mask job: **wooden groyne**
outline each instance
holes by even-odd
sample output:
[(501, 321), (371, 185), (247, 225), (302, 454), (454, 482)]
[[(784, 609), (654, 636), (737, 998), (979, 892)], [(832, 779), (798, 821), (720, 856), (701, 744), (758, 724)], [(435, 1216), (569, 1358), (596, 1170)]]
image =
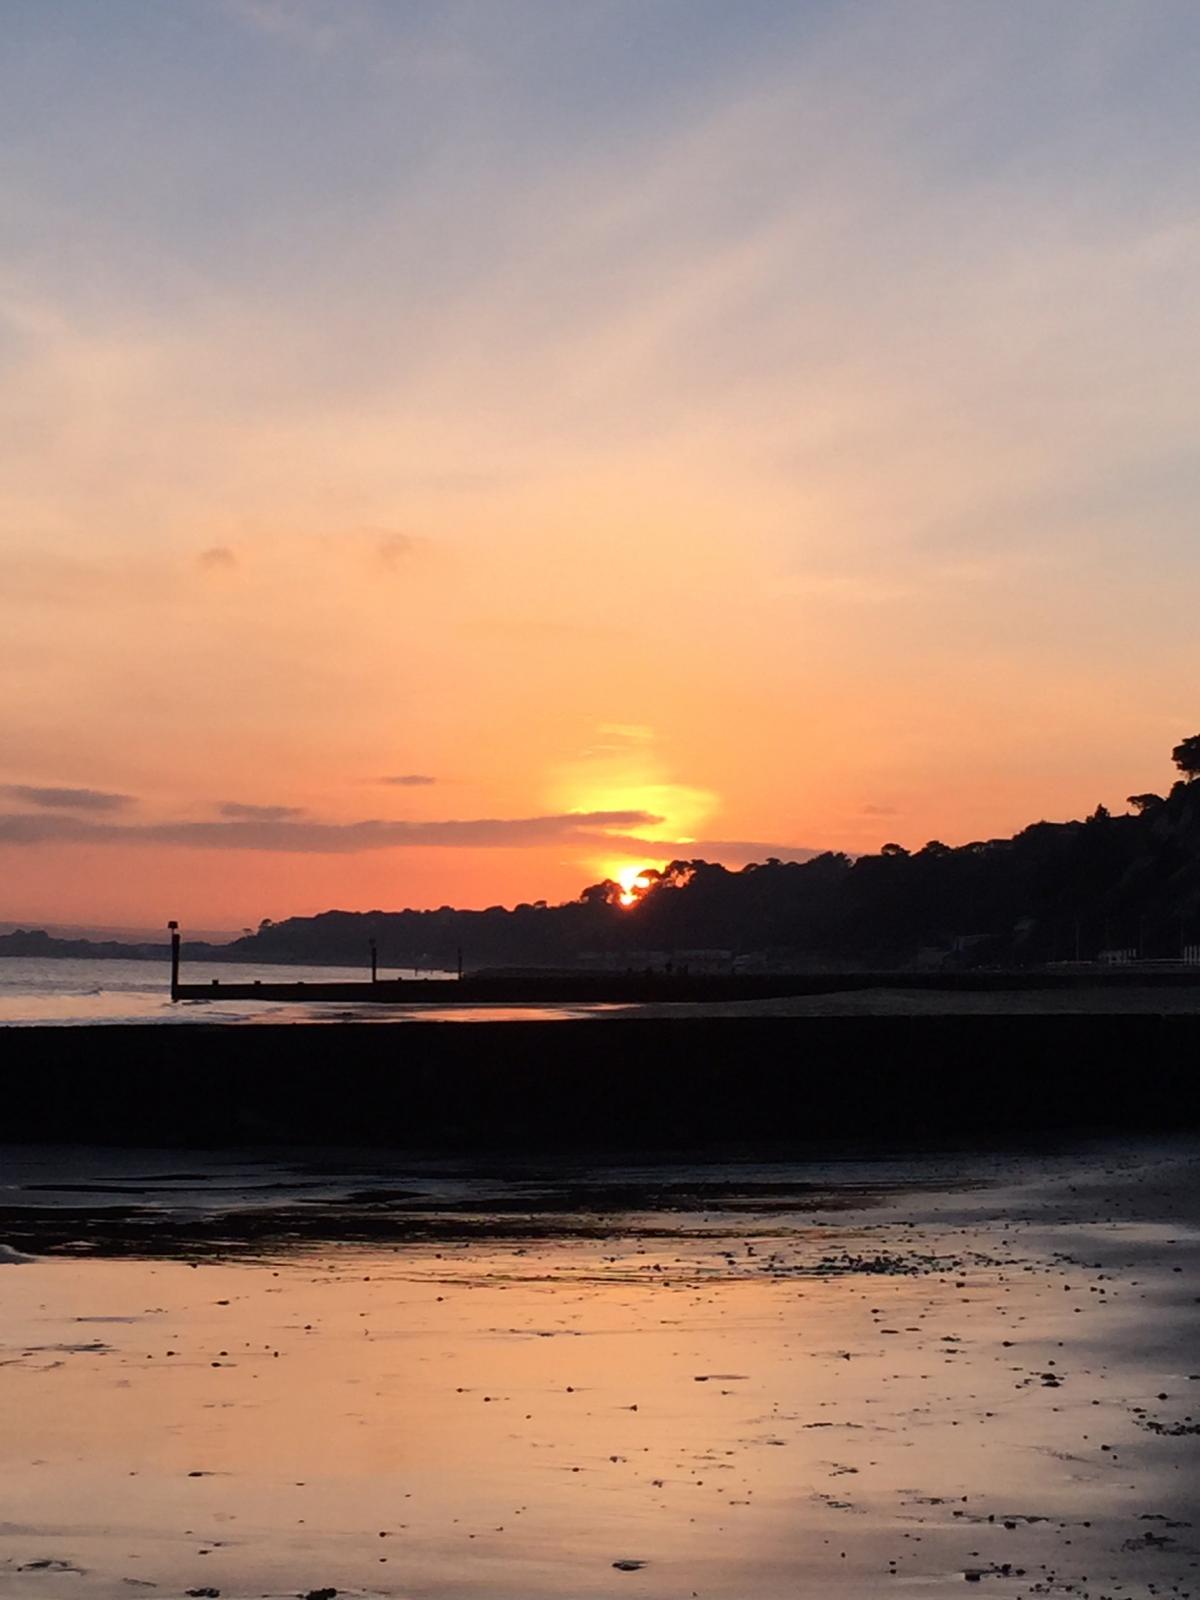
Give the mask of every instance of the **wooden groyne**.
[(1200, 968), (1130, 968), (1119, 969), (989, 971), (964, 973), (874, 972), (779, 974), (551, 971), (535, 970), (471, 974), (459, 979), (413, 979), (229, 982), (217, 979), (201, 984), (173, 981), (172, 997), (180, 1001), (362, 1004), (367, 1005), (461, 1005), (705, 1003), (764, 1000), (855, 992), (880, 988), (930, 993), (1002, 993), (1024, 991), (1068, 992), (1101, 989), (1118, 992), (1128, 988), (1200, 988)]
[(926, 1143), (954, 1145), (1090, 1132), (1174, 1131), (1200, 1125), (1200, 1015), (1009, 1014), (645, 1019), (551, 1023), (454, 1023), (37, 1027), (5, 1030), (1, 1140), (173, 1146), (366, 1145), (417, 1151), (493, 1151), (504, 1154), (742, 1150), (782, 1153)]

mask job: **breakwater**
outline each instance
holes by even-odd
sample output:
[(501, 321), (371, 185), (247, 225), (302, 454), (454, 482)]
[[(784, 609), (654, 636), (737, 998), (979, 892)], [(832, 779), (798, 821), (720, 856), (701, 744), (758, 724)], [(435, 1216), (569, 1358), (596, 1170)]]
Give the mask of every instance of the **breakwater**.
[(1071, 1132), (1168, 1131), (1200, 1125), (1200, 1016), (1091, 1014), (626, 1019), (568, 1022), (135, 1026), (9, 1029), (2, 1034), (3, 1106), (0, 1140), (180, 1146), (364, 1145), (416, 1151), (599, 1152), (754, 1150), (781, 1152), (919, 1142), (970, 1143)]
[(172, 997), (182, 1001), (369, 1004), (570, 1004), (724, 1003), (859, 992), (880, 987), (917, 993), (1000, 994), (1011, 992), (1072, 993), (1082, 991), (1119, 993), (1133, 989), (1157, 988), (1200, 992), (1200, 969), (1188, 966), (1131, 966), (1119, 968), (985, 970), (965, 972), (873, 972), (772, 974), (641, 971), (612, 972), (519, 970), (470, 974), (458, 980), (403, 978), (333, 981), (258, 980), (247, 983), (214, 978), (203, 984), (172, 981)]

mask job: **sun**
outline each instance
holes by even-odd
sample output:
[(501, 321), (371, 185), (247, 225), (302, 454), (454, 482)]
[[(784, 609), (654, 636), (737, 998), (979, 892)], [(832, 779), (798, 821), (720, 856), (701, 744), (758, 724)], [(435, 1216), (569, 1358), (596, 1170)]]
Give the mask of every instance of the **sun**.
[(628, 864), (615, 869), (609, 875), (621, 888), (616, 902), (625, 908), (635, 905), (652, 883), (644, 864)]

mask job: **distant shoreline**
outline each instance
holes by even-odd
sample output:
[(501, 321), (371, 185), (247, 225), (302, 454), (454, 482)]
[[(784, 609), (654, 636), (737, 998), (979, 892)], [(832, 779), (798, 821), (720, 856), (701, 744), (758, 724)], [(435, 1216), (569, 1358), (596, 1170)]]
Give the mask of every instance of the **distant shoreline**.
[[(168, 943), (130, 943), (63, 939), (34, 930), (20, 930), (0, 935), (0, 960), (82, 960), (160, 963), (165, 971), (170, 969), (170, 947)], [(198, 941), (183, 943), (183, 960), (249, 965), (268, 965), (284, 967), (315, 965), (344, 968), (349, 971), (362, 970), (366, 964), (363, 960), (352, 962), (344, 958), (318, 959), (301, 956), (251, 955), (235, 950), (232, 944), (213, 944)], [(398, 970), (410, 970), (406, 965)]]

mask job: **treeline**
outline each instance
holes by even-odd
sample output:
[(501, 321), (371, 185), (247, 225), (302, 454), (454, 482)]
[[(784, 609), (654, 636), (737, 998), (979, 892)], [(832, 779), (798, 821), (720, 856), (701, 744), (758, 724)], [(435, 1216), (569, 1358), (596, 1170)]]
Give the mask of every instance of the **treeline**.
[(1131, 796), (1131, 812), (1113, 816), (1102, 806), (1084, 821), (1035, 823), (1012, 838), (975, 842), (952, 848), (934, 840), (911, 854), (896, 844), (854, 859), (834, 851), (800, 864), (772, 860), (735, 871), (701, 860), (673, 862), (660, 874), (649, 871), (633, 905), (625, 906), (617, 883), (597, 883), (565, 905), (528, 904), (474, 911), (333, 912), (271, 924), (225, 948), (231, 959), (363, 963), (373, 938), (383, 967), (455, 967), (460, 950), (468, 967), (571, 965), (585, 958), (635, 966), (651, 957), (685, 963), (703, 951), (794, 966), (833, 964), (881, 968), (931, 961), (952, 967), (1097, 959), (1104, 951), (1124, 950), (1145, 958), (1177, 958), (1188, 943), (1200, 941), (1200, 781), (1191, 772), (1166, 795)]
[[(170, 950), (165, 934), (162, 943), (125, 943), (113, 940), (96, 941), (82, 938), (74, 939), (51, 935), (43, 930), (16, 929), (6, 934), (0, 934), (0, 957), (43, 959), (79, 958), (84, 959), (165, 960)], [(222, 959), (228, 947), (197, 941), (183, 945), (183, 954), (193, 959)]]
[[(736, 871), (701, 860), (680, 860), (644, 877), (633, 904), (623, 904), (621, 887), (610, 880), (589, 886), (573, 903), (462, 910), (331, 912), (262, 925), (257, 932), (222, 946), (184, 945), (184, 956), (226, 961), (367, 965), (372, 940), (382, 969), (455, 968), (461, 956), (468, 969), (511, 966), (557, 968), (588, 960), (621, 967), (730, 958), (801, 970), (809, 966), (892, 968), (924, 963), (961, 967), (1094, 960), (1106, 951), (1127, 951), (1144, 958), (1177, 958), (1186, 946), (1200, 944), (1200, 739), (1199, 734), (1177, 746), (1173, 756), (1184, 777), (1166, 794), (1132, 795), (1128, 814), (1112, 815), (1102, 806), (1083, 821), (1032, 824), (1012, 838), (973, 842), (953, 848), (934, 840), (912, 853), (894, 844), (858, 859), (832, 851), (800, 864), (771, 860)], [(24, 932), (0, 938), (0, 955), (163, 956), (162, 947), (99, 945)]]

